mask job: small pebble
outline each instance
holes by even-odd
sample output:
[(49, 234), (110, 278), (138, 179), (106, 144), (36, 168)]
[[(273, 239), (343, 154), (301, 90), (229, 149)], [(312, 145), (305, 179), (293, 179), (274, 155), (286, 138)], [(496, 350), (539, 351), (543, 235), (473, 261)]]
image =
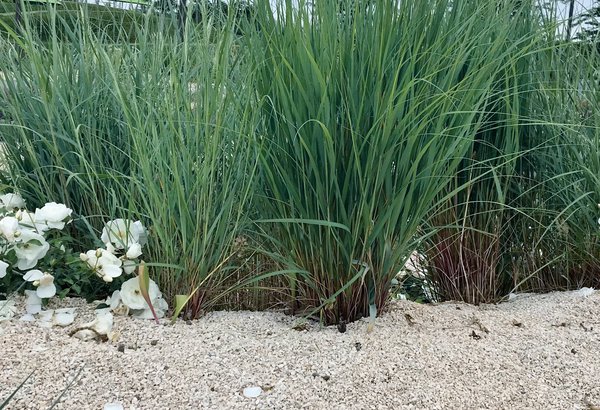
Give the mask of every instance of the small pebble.
[(470, 337), (471, 337), (476, 340), (480, 340), (481, 339), (481, 335), (480, 337), (475, 331), (472, 331), (471, 335), (470, 333)]
[(255, 398), (259, 396), (262, 392), (262, 388), (258, 386), (253, 386), (249, 387), (246, 387), (243, 391), (243, 395), (248, 398)]
[(124, 408), (122, 404), (120, 403), (106, 403), (103, 408), (103, 410), (124, 410)]

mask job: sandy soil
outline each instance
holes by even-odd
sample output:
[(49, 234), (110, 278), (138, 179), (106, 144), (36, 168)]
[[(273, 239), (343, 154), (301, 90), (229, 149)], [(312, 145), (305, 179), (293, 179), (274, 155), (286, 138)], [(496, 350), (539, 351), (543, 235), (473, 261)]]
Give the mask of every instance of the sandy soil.
[[(361, 321), (348, 325), (346, 333), (339, 333), (335, 327), (323, 328), (313, 323), (305, 330), (293, 330), (295, 319), (278, 313), (214, 312), (195, 322), (178, 321), (174, 326), (122, 317), (115, 317), (115, 328), (121, 332), (120, 340), (113, 342), (83, 342), (67, 335), (73, 327), (93, 317), (90, 307), (77, 300), (61, 301), (61, 307), (80, 306), (76, 324), (66, 328), (43, 328), (36, 324), (13, 320), (0, 323), (0, 403), (34, 369), (34, 374), (6, 409), (47, 409), (71, 381), (76, 379), (54, 409), (102, 409), (106, 403), (119, 402), (127, 409), (449, 409), (593, 409), (600, 405), (600, 292), (585, 297), (575, 291), (542, 295), (526, 295), (498, 305), (473, 306), (457, 303), (446, 303), (435, 306), (402, 301), (393, 303), (387, 313), (377, 319), (374, 331), (367, 334), (367, 321)], [(245, 398), (243, 389), (258, 385), (263, 391), (257, 398)]]

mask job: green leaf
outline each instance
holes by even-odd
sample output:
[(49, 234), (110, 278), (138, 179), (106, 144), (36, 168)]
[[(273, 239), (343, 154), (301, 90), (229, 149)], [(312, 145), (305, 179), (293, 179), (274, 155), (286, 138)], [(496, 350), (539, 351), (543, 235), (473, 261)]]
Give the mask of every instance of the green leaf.
[(149, 294), (149, 282), (150, 280), (149, 275), (146, 269), (145, 262), (141, 260), (138, 270), (138, 278), (140, 287), (140, 291), (144, 299), (148, 305), (154, 317), (156, 323), (159, 324), (159, 321), (156, 313), (151, 301)]
[(330, 221), (322, 220), (311, 219), (301, 218), (277, 218), (275, 219), (262, 219), (255, 222), (260, 223), (290, 223), (311, 225), (322, 226), (326, 227), (339, 228), (344, 230), (350, 233), (349, 229), (346, 225)]
[(197, 288), (189, 295), (175, 295), (175, 306), (171, 321), (171, 323), (174, 323), (181, 312), (193, 295), (197, 289)]

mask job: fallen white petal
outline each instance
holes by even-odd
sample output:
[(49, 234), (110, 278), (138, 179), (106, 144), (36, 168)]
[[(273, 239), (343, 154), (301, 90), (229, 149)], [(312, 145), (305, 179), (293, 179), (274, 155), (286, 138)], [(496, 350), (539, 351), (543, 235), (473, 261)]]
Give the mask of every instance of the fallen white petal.
[(73, 323), (76, 315), (75, 308), (64, 308), (55, 310), (55, 313), (53, 321), (54, 324), (62, 327), (67, 326)]
[(27, 296), (26, 305), (26, 312), (33, 315), (41, 312), (42, 304), (41, 298), (37, 295), (36, 291), (29, 290), (25, 290), (25, 295)]
[(113, 342), (117, 342), (120, 338), (121, 334), (119, 331), (112, 331), (107, 334), (107, 336), (109, 341), (115, 343)]
[(120, 304), (112, 311), (114, 315), (123, 316), (128, 316), (130, 311), (130, 309), (126, 306), (122, 304)]
[(106, 335), (112, 330), (113, 322), (113, 316), (109, 308), (97, 309), (95, 312), (97, 317), (92, 321), (85, 324), (81, 325), (81, 327), (86, 328), (90, 328), (94, 330), (101, 335)]
[(42, 311), (38, 313), (39, 325), (43, 327), (51, 327), (52, 325), (52, 321), (54, 314), (54, 310), (45, 310), (47, 311)]
[(96, 333), (91, 330), (87, 329), (82, 329), (73, 334), (72, 336), (83, 341), (90, 341), (96, 339), (97, 335)]
[(4, 300), (0, 301), (0, 321), (8, 320), (14, 317), (17, 311), (16, 305), (14, 300)]

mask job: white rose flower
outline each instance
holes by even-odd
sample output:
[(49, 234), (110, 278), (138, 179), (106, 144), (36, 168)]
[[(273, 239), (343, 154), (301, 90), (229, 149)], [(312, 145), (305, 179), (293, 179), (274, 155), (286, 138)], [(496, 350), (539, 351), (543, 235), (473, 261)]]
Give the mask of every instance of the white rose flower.
[(7, 193), (9, 194), (0, 195), (0, 202), (3, 207), (8, 210), (12, 210), (16, 208), (25, 208), (25, 202), (22, 197), (18, 194), (14, 193)]
[(123, 269), (126, 274), (130, 274), (134, 272), (137, 266), (136, 262), (128, 259), (124, 259), (126, 260), (123, 260)]
[(14, 217), (7, 216), (0, 219), (0, 234), (9, 242), (13, 242), (18, 235), (19, 228), (19, 224), (18, 219)]
[(115, 254), (116, 250), (112, 243), (108, 242), (109, 243), (105, 243), (106, 249), (106, 250), (112, 254)]
[(136, 242), (136, 243), (131, 244), (129, 248), (126, 253), (126, 257), (129, 259), (135, 259), (142, 255), (142, 248), (140, 244)]
[(107, 298), (105, 304), (109, 305), (109, 309), (116, 315), (120, 315), (124, 316), (128, 315), (129, 311), (128, 307), (122, 304), (121, 298), (119, 290), (115, 290), (111, 297)]
[(80, 258), (88, 264), (100, 278), (108, 282), (112, 281), (112, 279), (121, 275), (122, 271), (121, 267), (122, 261), (114, 255), (105, 249), (98, 249), (96, 250), (92, 250), (80, 255)]
[(9, 266), (9, 264), (1, 260), (0, 261), (0, 278), (1, 278), (5, 277), (7, 273), (7, 269)]
[(33, 282), (39, 280), (40, 280), (43, 275), (43, 272), (39, 270), (31, 270), (24, 274), (23, 279), (27, 281)]
[(53, 297), (56, 293), (56, 287), (53, 282), (54, 282), (54, 277), (46, 272), (39, 281), (36, 292), (40, 298), (49, 298)]
[(54, 277), (48, 273), (44, 273), (39, 270), (30, 270), (25, 274), (23, 278), (27, 281), (32, 282), (37, 288), (36, 293), (39, 298), (49, 298), (53, 297), (56, 293), (56, 287), (53, 282), (54, 281)]
[(23, 230), (18, 238), (19, 240), (15, 248), (15, 253), (18, 259), (17, 268), (21, 270), (27, 270), (33, 268), (37, 263), (41, 259), (45, 256), (49, 249), (49, 245), (42, 235), (28, 230)]
[[(139, 283), (139, 279), (137, 276), (124, 282), (121, 287), (120, 294), (122, 303), (130, 309), (137, 310), (141, 310), (149, 308), (149, 307), (142, 295)], [(162, 296), (156, 283), (150, 279), (149, 282), (149, 288), (148, 292), (151, 302), (152, 302)]]
[(68, 208), (63, 204), (59, 204), (54, 202), (50, 202), (45, 204), (41, 209), (36, 209), (35, 214), (35, 222), (37, 223), (46, 224), (49, 228), (54, 229), (58, 229), (60, 230), (64, 228), (66, 221), (71, 217), (72, 210)]
[[(158, 318), (164, 318), (165, 314), (168, 309), (168, 305), (166, 301), (161, 296), (151, 301), (154, 308), (156, 314)], [(132, 310), (132, 316), (142, 319), (154, 319), (151, 309), (148, 307), (142, 310)]]
[(31, 230), (35, 231), (38, 233), (42, 234), (50, 228), (44, 223), (36, 223), (35, 214), (26, 210), (18, 210), (15, 216), (19, 222), (20, 227)]
[(102, 242), (106, 244), (112, 244), (116, 250), (128, 249), (133, 243), (138, 243), (143, 246), (147, 240), (147, 234), (145, 229), (140, 221), (133, 222), (129, 220), (120, 219), (116, 219), (106, 223), (101, 235)]

